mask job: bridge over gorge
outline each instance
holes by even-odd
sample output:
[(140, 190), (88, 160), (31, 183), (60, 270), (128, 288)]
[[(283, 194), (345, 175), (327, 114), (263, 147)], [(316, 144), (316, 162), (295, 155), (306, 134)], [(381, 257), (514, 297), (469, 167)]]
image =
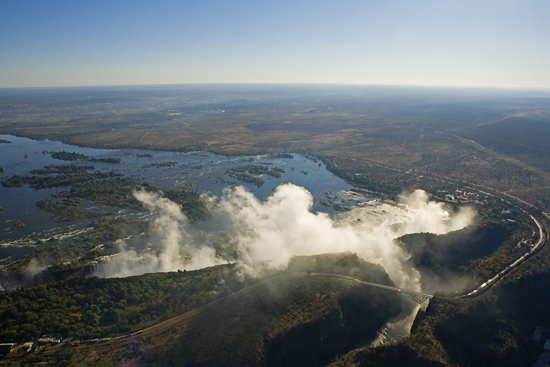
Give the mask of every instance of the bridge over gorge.
[[(539, 238), (536, 244), (526, 253), (521, 256), (512, 263), (507, 266), (492, 278), (482, 284), (477, 288), (469, 293), (455, 297), (458, 298), (474, 297), (487, 290), (511, 271), (524, 262), (542, 248), (548, 239), (550, 239), (550, 232), (546, 222), (539, 220), (532, 215), (530, 215), (531, 218), (535, 223), (539, 230)], [(416, 302), (420, 304), (434, 297), (432, 295), (407, 289), (392, 287), (370, 282), (362, 281), (359, 279), (343, 275), (330, 273), (308, 273), (312, 276), (325, 276), (336, 277), (358, 282), (364, 285), (388, 290), (400, 293), (412, 299)]]
[(390, 291), (396, 292), (408, 297), (416, 302), (420, 304), (434, 297), (433, 295), (411, 290), (403, 288), (398, 288), (370, 282), (360, 280), (352, 277), (339, 274), (331, 273), (315, 273), (313, 272), (308, 274), (309, 276), (322, 277), (333, 277), (350, 280), (366, 286), (373, 287)]

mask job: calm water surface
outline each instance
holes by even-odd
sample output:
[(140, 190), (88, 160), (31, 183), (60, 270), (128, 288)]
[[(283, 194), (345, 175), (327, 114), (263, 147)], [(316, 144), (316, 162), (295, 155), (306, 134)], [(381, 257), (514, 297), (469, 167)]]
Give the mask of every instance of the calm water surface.
[[(313, 212), (320, 211), (335, 215), (334, 208), (320, 203), (337, 202), (343, 206), (350, 206), (354, 204), (347, 195), (352, 187), (326, 169), (325, 165), (294, 153), (292, 159), (274, 159), (267, 156), (224, 156), (206, 152), (189, 152), (152, 151), (140, 149), (97, 149), (76, 146), (48, 140), (36, 140), (0, 134), (0, 139), (12, 142), (8, 144), (0, 144), (0, 165), (4, 170), (0, 177), (10, 177), (14, 175), (30, 175), (30, 171), (52, 164), (61, 165), (93, 165), (96, 170), (118, 170), (123, 176), (138, 179), (161, 188), (184, 188), (214, 196), (220, 196), (225, 188), (235, 184), (244, 186), (261, 200), (266, 199), (278, 185), (289, 182), (304, 187), (312, 193), (314, 200)], [(36, 207), (35, 203), (40, 200), (51, 198), (52, 194), (68, 189), (64, 187), (36, 190), (27, 186), (20, 188), (6, 188), (0, 185), (0, 204), (4, 209), (4, 214), (0, 218), (0, 241), (38, 232), (65, 225), (53, 221), (48, 213)], [(265, 175), (260, 177), (266, 182), (260, 187), (231, 178), (226, 171), (231, 168), (249, 164), (264, 164), (270, 167), (277, 167), (285, 170), (280, 179)], [(62, 151), (73, 152), (96, 158), (120, 158), (122, 163), (109, 163), (78, 161), (64, 161), (52, 158), (47, 152), (59, 152)], [(167, 167), (149, 166), (173, 161), (174, 165)], [(26, 224), (23, 228), (13, 226), (17, 220)]]

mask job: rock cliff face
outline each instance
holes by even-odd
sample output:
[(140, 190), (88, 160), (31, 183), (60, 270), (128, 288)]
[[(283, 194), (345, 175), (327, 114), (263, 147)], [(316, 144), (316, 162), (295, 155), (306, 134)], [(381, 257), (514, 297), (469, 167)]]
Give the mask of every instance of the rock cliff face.
[(480, 264), (475, 261), (492, 255), (511, 235), (510, 225), (496, 222), (483, 222), (477, 225), (473, 225), (466, 228), (441, 235), (426, 233), (408, 234), (397, 239), (397, 243), (410, 255), (409, 262), (410, 266), (420, 271), (422, 288), (427, 294), (443, 290), (449, 291), (465, 289), (469, 280), (465, 275), (472, 271)]
[(392, 282), (381, 267), (366, 262), (349, 253), (296, 258), (291, 264), (289, 273), (259, 284), (223, 301), (223, 307), (217, 307), (207, 314), (201, 312), (192, 316), (183, 328), (183, 333), (155, 349), (153, 355), (154, 365), (176, 365), (184, 360), (185, 365), (264, 366), (323, 366), (356, 347), (368, 344), (388, 319), (401, 311), (401, 300), (397, 294), (363, 286), (343, 278), (311, 277), (304, 274), (308, 271), (331, 272), (355, 276), (363, 280)]
[[(367, 344), (388, 319), (401, 311), (401, 300), (397, 294), (363, 285), (341, 277), (308, 275), (306, 270), (344, 274), (368, 281), (392, 282), (382, 268), (364, 261), (350, 253), (301, 257), (294, 262), (294, 270), (278, 272), (264, 279), (248, 279), (243, 282), (236, 265), (224, 265), (187, 272), (149, 274), (135, 277), (103, 279), (92, 277), (78, 277), (33, 288), (2, 293), (0, 299), (2, 334), (5, 338), (28, 337), (53, 332), (63, 334), (70, 342), (98, 336), (111, 338), (103, 343), (84, 343), (75, 348), (52, 348), (51, 353), (22, 355), (20, 365), (26, 365), (31, 357), (41, 361), (69, 367), (85, 365), (104, 366), (122, 365), (135, 366), (287, 366), (322, 366), (358, 346)], [(34, 327), (25, 333), (18, 325), (32, 326), (24, 323), (30, 315), (36, 319)]]
[[(279, 330), (275, 327), (265, 339), (264, 350), (267, 366), (286, 366), (290, 365), (309, 366), (322, 366), (332, 361), (338, 355), (345, 353), (355, 346), (372, 338), (389, 317), (399, 312), (399, 302), (393, 294), (370, 294), (363, 289), (354, 288), (340, 295), (336, 299), (324, 296), (325, 301), (318, 299), (296, 312), (314, 316), (305, 322), (293, 324), (285, 330)], [(318, 310), (317, 314), (313, 314), (310, 306), (324, 301), (326, 308)], [(280, 319), (285, 320), (287, 315)]]

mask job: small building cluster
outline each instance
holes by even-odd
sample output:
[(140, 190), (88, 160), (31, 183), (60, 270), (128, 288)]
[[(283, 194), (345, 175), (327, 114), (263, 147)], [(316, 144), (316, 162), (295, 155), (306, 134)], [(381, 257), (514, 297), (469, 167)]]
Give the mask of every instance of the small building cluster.
[(454, 193), (444, 190), (438, 190), (437, 195), (435, 198), (443, 201), (447, 201), (455, 203), (474, 203), (479, 205), (483, 205), (487, 203), (486, 197), (482, 197), (479, 193), (473, 192), (457, 189)]

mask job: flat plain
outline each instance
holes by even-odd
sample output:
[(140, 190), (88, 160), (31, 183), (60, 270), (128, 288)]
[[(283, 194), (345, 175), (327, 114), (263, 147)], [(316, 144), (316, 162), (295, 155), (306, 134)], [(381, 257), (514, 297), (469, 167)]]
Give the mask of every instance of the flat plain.
[[(193, 223), (199, 223), (212, 214), (197, 192), (181, 189), (161, 189), (136, 178), (120, 178), (118, 168), (88, 173), (94, 158), (68, 151), (57, 155), (65, 160), (79, 160), (78, 165), (52, 164), (32, 171), (34, 176), (2, 177), (4, 187), (64, 188), (48, 199), (35, 203), (59, 222), (85, 221), (88, 229), (64, 241), (54, 236), (13, 249), (6, 245), (2, 277), (10, 281), (32, 281), (42, 285), (0, 292), (1, 339), (21, 343), (47, 333), (61, 334), (69, 341), (59, 346), (41, 345), (28, 355), (20, 349), (0, 359), (0, 366), (38, 365), (155, 366), (174, 365), (329, 366), (531, 366), (542, 350), (543, 341), (533, 342), (532, 331), (539, 326), (550, 339), (549, 293), (545, 291), (550, 283), (550, 251), (547, 243), (550, 202), (550, 91), (528, 90), (317, 85), (176, 85), (158, 86), (21, 89), (0, 89), (0, 134), (59, 141), (83, 147), (143, 149), (148, 151), (211, 152), (230, 157), (247, 155), (224, 175), (257, 186), (286, 172), (268, 159), (286, 159), (296, 153), (313, 168), (323, 166), (353, 187), (350, 195), (378, 200), (383, 211), (417, 188), (426, 191), (430, 198), (451, 211), (470, 205), (478, 213), (471, 226), (443, 234), (412, 232), (390, 241), (408, 254), (403, 263), (421, 275), (420, 288), (435, 295), (417, 313), (408, 337), (375, 348), (370, 344), (386, 322), (402, 312), (404, 303), (398, 295), (359, 286), (356, 279), (394, 286), (384, 267), (367, 262), (352, 252), (293, 257), (287, 268), (265, 273), (259, 278), (244, 276), (239, 269), (239, 248), (231, 243), (231, 230), (219, 237), (215, 255), (228, 263), (192, 271), (161, 272), (131, 277), (103, 279), (92, 276), (98, 263), (120, 251), (116, 243), (138, 239), (151, 242), (164, 239), (151, 229), (155, 225), (133, 193), (139, 187), (175, 202)], [(361, 223), (335, 195), (326, 193), (320, 204)], [(174, 161), (139, 166), (143, 169), (206, 170), (204, 161), (177, 167)], [(127, 217), (98, 209), (116, 207), (142, 216)], [(313, 272), (342, 274), (335, 278), (308, 277)], [(526, 259), (501, 276), (510, 264), (522, 257)], [(42, 266), (42, 273), (31, 273), (32, 264)], [(138, 151), (136, 159), (154, 156)], [(110, 157), (100, 163), (108, 165), (118, 158)], [(9, 228), (22, 231), (23, 222)], [(490, 287), (481, 286), (494, 277)], [(473, 296), (461, 297), (477, 289)]]
[(77, 145), (105, 148), (126, 147), (183, 151), (206, 150), (221, 154), (232, 155), (295, 152), (317, 155), (341, 170), (349, 170), (358, 178), (366, 174), (382, 183), (403, 182), (401, 188), (410, 186), (420, 178), (449, 179), (477, 185), (516, 197), (546, 212), (550, 211), (550, 151), (547, 138), (550, 134), (550, 109), (545, 91), (537, 91), (448, 88), (417, 88), (350, 86), (185, 85), (164, 87), (86, 88), (0, 91), (0, 133), (55, 140)]

